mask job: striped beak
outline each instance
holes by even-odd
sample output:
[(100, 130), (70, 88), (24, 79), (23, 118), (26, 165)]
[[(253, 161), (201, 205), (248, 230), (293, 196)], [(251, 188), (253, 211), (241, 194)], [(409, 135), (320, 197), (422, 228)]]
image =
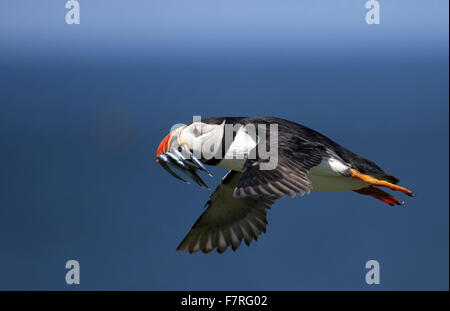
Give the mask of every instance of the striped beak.
[(168, 134), (160, 143), (157, 149), (156, 155), (157, 159), (158, 159), (160, 155), (165, 153), (169, 151), (171, 142), (175, 132), (177, 131), (175, 130)]
[(156, 160), (169, 174), (178, 179), (188, 183), (186, 179), (180, 176), (176, 171), (180, 171), (201, 187), (209, 188), (201, 178), (198, 173), (199, 170), (204, 172), (211, 176), (211, 174), (195, 156), (191, 152), (186, 144), (176, 145), (171, 148), (172, 140), (177, 137), (180, 127), (178, 129), (170, 133), (162, 140), (157, 149), (156, 156)]
[(180, 127), (168, 134), (159, 144), (158, 149), (156, 149), (156, 158), (158, 159), (160, 155), (170, 151), (170, 145), (172, 144), (172, 140), (177, 138), (178, 132), (179, 132), (181, 128)]

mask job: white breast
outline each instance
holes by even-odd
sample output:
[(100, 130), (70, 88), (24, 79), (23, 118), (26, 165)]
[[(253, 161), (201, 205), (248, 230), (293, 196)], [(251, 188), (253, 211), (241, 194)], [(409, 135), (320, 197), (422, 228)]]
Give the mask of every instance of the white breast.
[(224, 156), (224, 158), (216, 165), (218, 166), (237, 171), (242, 171), (245, 162), (251, 150), (257, 146), (257, 137), (252, 136), (246, 131), (244, 127), (241, 127), (238, 131), (233, 141)]

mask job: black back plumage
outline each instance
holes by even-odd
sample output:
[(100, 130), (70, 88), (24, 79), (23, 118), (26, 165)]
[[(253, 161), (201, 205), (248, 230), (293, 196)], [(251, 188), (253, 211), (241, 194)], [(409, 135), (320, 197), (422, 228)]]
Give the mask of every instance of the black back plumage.
[(298, 142), (301, 141), (316, 145), (319, 148), (324, 148), (334, 153), (347, 163), (353, 168), (364, 174), (367, 174), (395, 184), (399, 182), (398, 178), (385, 172), (375, 163), (343, 147), (324, 135), (312, 129), (300, 124), (287, 120), (275, 117), (212, 117), (203, 119), (202, 122), (210, 124), (221, 124), (224, 120), (226, 124), (234, 124), (238, 123), (243, 125), (252, 124), (278, 124), (278, 136), (279, 144), (283, 145), (287, 148), (292, 148), (293, 154), (298, 150)]

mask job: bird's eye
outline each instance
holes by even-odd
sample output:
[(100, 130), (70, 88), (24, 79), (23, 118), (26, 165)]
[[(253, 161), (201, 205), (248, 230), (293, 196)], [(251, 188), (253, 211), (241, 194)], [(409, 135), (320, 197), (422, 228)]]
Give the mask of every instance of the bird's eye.
[(193, 133), (195, 137), (201, 136), (200, 135), (200, 130), (199, 132), (198, 128), (195, 127), (193, 130)]

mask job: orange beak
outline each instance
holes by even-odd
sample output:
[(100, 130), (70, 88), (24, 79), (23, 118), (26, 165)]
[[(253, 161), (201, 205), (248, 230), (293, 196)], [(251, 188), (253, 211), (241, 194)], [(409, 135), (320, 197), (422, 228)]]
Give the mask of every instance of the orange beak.
[(157, 149), (156, 155), (157, 157), (162, 154), (168, 151), (169, 149), (172, 137), (175, 131), (173, 131), (164, 138), (159, 145)]

